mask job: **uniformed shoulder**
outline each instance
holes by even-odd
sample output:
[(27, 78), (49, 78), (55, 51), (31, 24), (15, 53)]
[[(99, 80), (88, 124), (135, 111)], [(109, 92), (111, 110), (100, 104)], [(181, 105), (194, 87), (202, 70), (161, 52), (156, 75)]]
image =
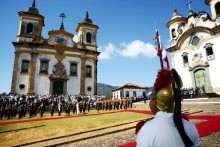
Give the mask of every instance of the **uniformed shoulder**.
[(136, 124), (135, 133), (136, 135), (138, 133), (140, 129), (144, 126), (145, 123), (153, 119), (154, 118), (149, 118), (145, 120), (143, 120), (141, 121)]

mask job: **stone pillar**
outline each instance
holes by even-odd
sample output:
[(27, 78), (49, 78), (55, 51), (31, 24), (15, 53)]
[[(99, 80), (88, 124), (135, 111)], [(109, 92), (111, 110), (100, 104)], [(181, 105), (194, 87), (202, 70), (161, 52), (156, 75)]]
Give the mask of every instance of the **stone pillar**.
[(97, 56), (94, 62), (94, 95), (97, 95), (97, 62), (98, 64)]
[(81, 57), (81, 72), (80, 87), (80, 95), (85, 95), (85, 74), (86, 76), (85, 69), (86, 69), (85, 64), (86, 56), (85, 52), (82, 52)]
[(35, 76), (36, 68), (36, 64), (38, 53), (36, 52), (32, 52), (31, 55), (31, 59), (29, 73), (28, 71), (29, 77), (29, 81), (28, 90), (28, 94), (35, 94), (34, 88), (35, 82)]
[(20, 53), (19, 52), (15, 52), (14, 66), (13, 71), (12, 79), (11, 88), (11, 92), (9, 92), (13, 94), (16, 93), (17, 78), (17, 75), (19, 63), (19, 57)]

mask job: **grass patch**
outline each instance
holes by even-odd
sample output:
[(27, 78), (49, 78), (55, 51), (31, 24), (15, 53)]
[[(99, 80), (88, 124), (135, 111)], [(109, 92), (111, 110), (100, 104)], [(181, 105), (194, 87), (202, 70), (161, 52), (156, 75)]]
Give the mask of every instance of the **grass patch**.
[[(71, 134), (90, 130), (105, 127), (126, 123), (143, 119), (144, 119), (151, 116), (148, 115), (129, 112), (118, 112), (118, 113), (98, 115), (91, 116), (77, 117), (68, 118), (52, 120), (33, 122), (20, 123), (16, 124), (4, 125), (0, 126), (0, 146), (10, 146), (22, 144), (30, 142), (42, 140)], [(88, 114), (97, 113), (96, 110), (92, 110)], [(50, 113), (46, 113), (43, 117), (50, 117)], [(140, 109), (137, 107), (133, 109)], [(23, 119), (29, 119), (27, 117)], [(103, 112), (107, 112), (105, 111), (100, 111)], [(57, 114), (54, 115), (57, 116)], [(2, 120), (5, 121), (7, 120)]]

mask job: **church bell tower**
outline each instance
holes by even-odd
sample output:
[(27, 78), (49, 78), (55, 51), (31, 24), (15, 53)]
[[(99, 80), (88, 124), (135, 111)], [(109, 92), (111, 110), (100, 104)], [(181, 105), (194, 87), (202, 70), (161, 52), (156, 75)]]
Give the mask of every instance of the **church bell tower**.
[(205, 0), (205, 3), (210, 6), (211, 11), (212, 15), (212, 19), (215, 20), (220, 14), (220, 0)]
[(44, 16), (40, 15), (38, 10), (35, 6), (35, 0), (34, 0), (32, 4), (32, 7), (27, 8), (27, 10), (26, 12), (22, 11), (21, 10), (18, 14), (20, 18), (20, 22), (18, 31), (17, 42), (33, 42), (33, 39), (37, 39), (39, 40), (41, 36), (42, 28), (44, 25)]
[(97, 51), (97, 31), (99, 28), (98, 26), (93, 24), (92, 21), (89, 17), (89, 14), (87, 10), (86, 14), (86, 18), (82, 21), (84, 22), (79, 23), (77, 28), (76, 31), (77, 32), (79, 37), (78, 36), (79, 43), (83, 45), (85, 47), (90, 48), (95, 51)]
[[(27, 7), (27, 11), (22, 11), (18, 12), (18, 13), (20, 20), (17, 38), (16, 42), (12, 42), (15, 48), (15, 56), (14, 63), (12, 80), (11, 89), (11, 93), (22, 93), (35, 94), (35, 80), (36, 64), (38, 55), (38, 51), (39, 42), (42, 37), (41, 36), (42, 28), (44, 25), (44, 16), (40, 15), (38, 10), (35, 5), (35, 0), (33, 0), (32, 6), (28, 8)], [(22, 49), (26, 48), (26, 52)]]

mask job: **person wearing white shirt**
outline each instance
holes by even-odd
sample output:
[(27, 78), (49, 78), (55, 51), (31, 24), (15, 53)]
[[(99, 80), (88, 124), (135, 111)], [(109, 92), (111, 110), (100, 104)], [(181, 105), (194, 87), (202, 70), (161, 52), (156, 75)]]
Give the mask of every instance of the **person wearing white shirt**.
[(136, 138), (137, 147), (196, 147), (202, 147), (198, 132), (194, 124), (189, 121), (181, 116), (181, 98), (179, 92), (179, 90), (182, 84), (181, 79), (175, 69), (169, 70), (164, 69), (158, 72), (157, 78), (154, 85), (154, 90), (150, 96), (151, 100), (149, 104), (152, 112), (155, 116), (154, 118), (145, 122), (142, 127), (138, 130)]

